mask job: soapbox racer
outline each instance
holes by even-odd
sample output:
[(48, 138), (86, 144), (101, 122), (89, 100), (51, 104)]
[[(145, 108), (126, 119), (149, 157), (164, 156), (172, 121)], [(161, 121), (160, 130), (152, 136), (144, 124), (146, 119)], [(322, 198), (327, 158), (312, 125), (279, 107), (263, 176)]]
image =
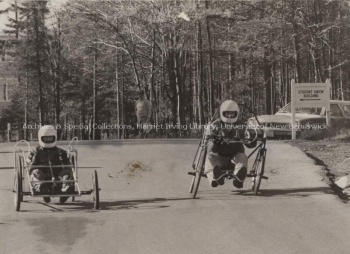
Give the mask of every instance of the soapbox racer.
[[(72, 202), (77, 197), (84, 195), (92, 195), (93, 199), (93, 205), (94, 209), (99, 209), (99, 188), (97, 171), (94, 169), (92, 176), (92, 184), (90, 190), (82, 191), (79, 186), (78, 179), (78, 151), (74, 148), (73, 143), (76, 145), (78, 138), (74, 137), (69, 144), (67, 151), (70, 165), (51, 165), (50, 161), (42, 165), (38, 165), (32, 166), (26, 161), (26, 159), (31, 150), (30, 144), (24, 140), (18, 141), (14, 147), (14, 186), (13, 190), (14, 194), (14, 200), (15, 210), (19, 211), (24, 197), (43, 197), (46, 203), (49, 197), (60, 197), (60, 202), (62, 203), (66, 201), (63, 197), (72, 197)], [(39, 169), (47, 169), (51, 177), (51, 180), (33, 180), (30, 176), (31, 166)], [(68, 180), (60, 180), (54, 177), (54, 170), (63, 167), (72, 169), (72, 177)], [(34, 186), (38, 184), (45, 184), (50, 187), (48, 192), (38, 192)], [(71, 191), (66, 193), (56, 186), (60, 186), (63, 184), (74, 186)], [(22, 149), (20, 144), (26, 144), (26, 149)]]

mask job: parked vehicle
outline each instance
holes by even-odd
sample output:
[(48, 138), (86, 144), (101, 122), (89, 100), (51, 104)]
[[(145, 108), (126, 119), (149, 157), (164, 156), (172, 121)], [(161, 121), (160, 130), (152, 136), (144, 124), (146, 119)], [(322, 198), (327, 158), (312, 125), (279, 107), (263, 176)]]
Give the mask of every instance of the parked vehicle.
[[(297, 137), (304, 130), (318, 130), (327, 128), (326, 121), (326, 110), (324, 107), (312, 108), (296, 108), (295, 121), (294, 125), (292, 126), (291, 120), (291, 104), (289, 103), (281, 109), (274, 115), (261, 115), (257, 117), (259, 121), (260, 127), (255, 118), (248, 119), (248, 125), (252, 127), (257, 127), (264, 128), (268, 138), (290, 138), (292, 135), (292, 127), (294, 127), (297, 131)], [(330, 122), (331, 126), (341, 127), (350, 124), (350, 101), (330, 100)]]

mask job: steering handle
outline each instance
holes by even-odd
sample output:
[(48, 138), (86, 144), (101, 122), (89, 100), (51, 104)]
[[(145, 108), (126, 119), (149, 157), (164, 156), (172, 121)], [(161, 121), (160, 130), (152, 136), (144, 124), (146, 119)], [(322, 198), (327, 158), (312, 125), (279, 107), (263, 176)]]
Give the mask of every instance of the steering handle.
[[(217, 135), (212, 133), (208, 136), (212, 136), (213, 137), (208, 139), (211, 140), (214, 142), (229, 144), (240, 143), (244, 144), (248, 144), (256, 141), (257, 139), (258, 141), (258, 133), (256, 129), (246, 129), (244, 134), (245, 138), (243, 139), (238, 138), (238, 140), (236, 139), (231, 139), (220, 136), (222, 135)], [(254, 132), (253, 139), (251, 133), (251, 132), (253, 131)]]
[(70, 142), (68, 146), (68, 151), (70, 152), (74, 150), (74, 146), (77, 145), (78, 139), (78, 137), (74, 137)]
[(255, 141), (255, 139), (253, 140), (249, 140), (243, 139), (237, 140), (225, 138), (209, 138), (211, 139), (207, 139), (213, 141), (214, 143), (227, 144), (227, 145), (230, 144), (247, 144)]

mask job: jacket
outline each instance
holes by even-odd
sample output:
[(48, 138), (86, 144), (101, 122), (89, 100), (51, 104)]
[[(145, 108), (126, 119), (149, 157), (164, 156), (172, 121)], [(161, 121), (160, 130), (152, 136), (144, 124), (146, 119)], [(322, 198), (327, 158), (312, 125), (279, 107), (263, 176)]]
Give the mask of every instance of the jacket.
[(239, 120), (233, 124), (226, 124), (221, 121), (221, 119), (217, 119), (210, 125), (207, 131), (207, 136), (205, 137), (209, 140), (208, 145), (208, 151), (212, 152), (224, 157), (231, 157), (239, 153), (244, 153), (245, 151), (244, 144), (248, 148), (252, 148), (256, 146), (256, 142), (251, 144), (249, 143), (245, 144), (239, 143), (222, 144), (212, 141), (218, 136), (232, 140), (241, 140), (244, 138), (244, 134), (247, 127), (243, 121)]
[[(30, 170), (30, 174), (36, 165), (44, 166), (48, 165), (47, 169), (49, 169), (50, 162), (52, 166), (65, 165), (69, 165), (71, 164), (66, 151), (63, 149), (57, 147), (49, 148), (44, 148), (40, 146), (38, 146), (31, 151), (28, 156), (27, 163), (31, 166)], [(54, 172), (56, 172), (60, 170), (59, 168), (53, 168)], [(62, 167), (63, 170), (66, 167)]]

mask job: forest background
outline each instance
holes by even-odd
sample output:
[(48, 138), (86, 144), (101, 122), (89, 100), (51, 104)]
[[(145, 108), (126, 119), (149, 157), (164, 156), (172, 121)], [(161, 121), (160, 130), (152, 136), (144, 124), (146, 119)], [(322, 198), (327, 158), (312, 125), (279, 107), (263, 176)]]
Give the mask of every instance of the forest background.
[[(59, 129), (59, 139), (67, 139), (78, 135), (80, 139), (131, 138), (136, 136), (136, 131), (128, 128), (92, 128), (92, 126), (136, 126), (135, 105), (138, 90), (144, 90), (152, 104), (152, 124), (184, 126), (194, 124), (203, 125), (211, 119), (222, 100), (233, 99), (248, 106), (259, 114), (272, 114), (290, 101), (290, 84), (292, 79), (299, 83), (310, 82), (324, 82), (328, 77), (332, 83), (331, 99), (350, 100), (350, 12), (349, 0), (234, 0), (230, 1), (210, 0), (145, 0), (141, 1), (121, 0), (88, 1), (72, 0), (54, 9), (49, 7), (48, 1), (14, 0), (6, 11), (11, 14), (4, 30), (11, 38), (1, 49), (9, 49), (12, 60), (7, 63), (7, 67), (18, 81), (10, 88), (11, 104), (1, 113), (0, 128), (5, 131), (9, 122), (20, 138), (29, 139), (33, 133), (23, 126), (46, 124), (81, 126), (71, 130), (65, 128)], [(158, 137), (191, 137), (199, 135), (198, 131), (178, 128), (171, 130), (156, 130)]]

